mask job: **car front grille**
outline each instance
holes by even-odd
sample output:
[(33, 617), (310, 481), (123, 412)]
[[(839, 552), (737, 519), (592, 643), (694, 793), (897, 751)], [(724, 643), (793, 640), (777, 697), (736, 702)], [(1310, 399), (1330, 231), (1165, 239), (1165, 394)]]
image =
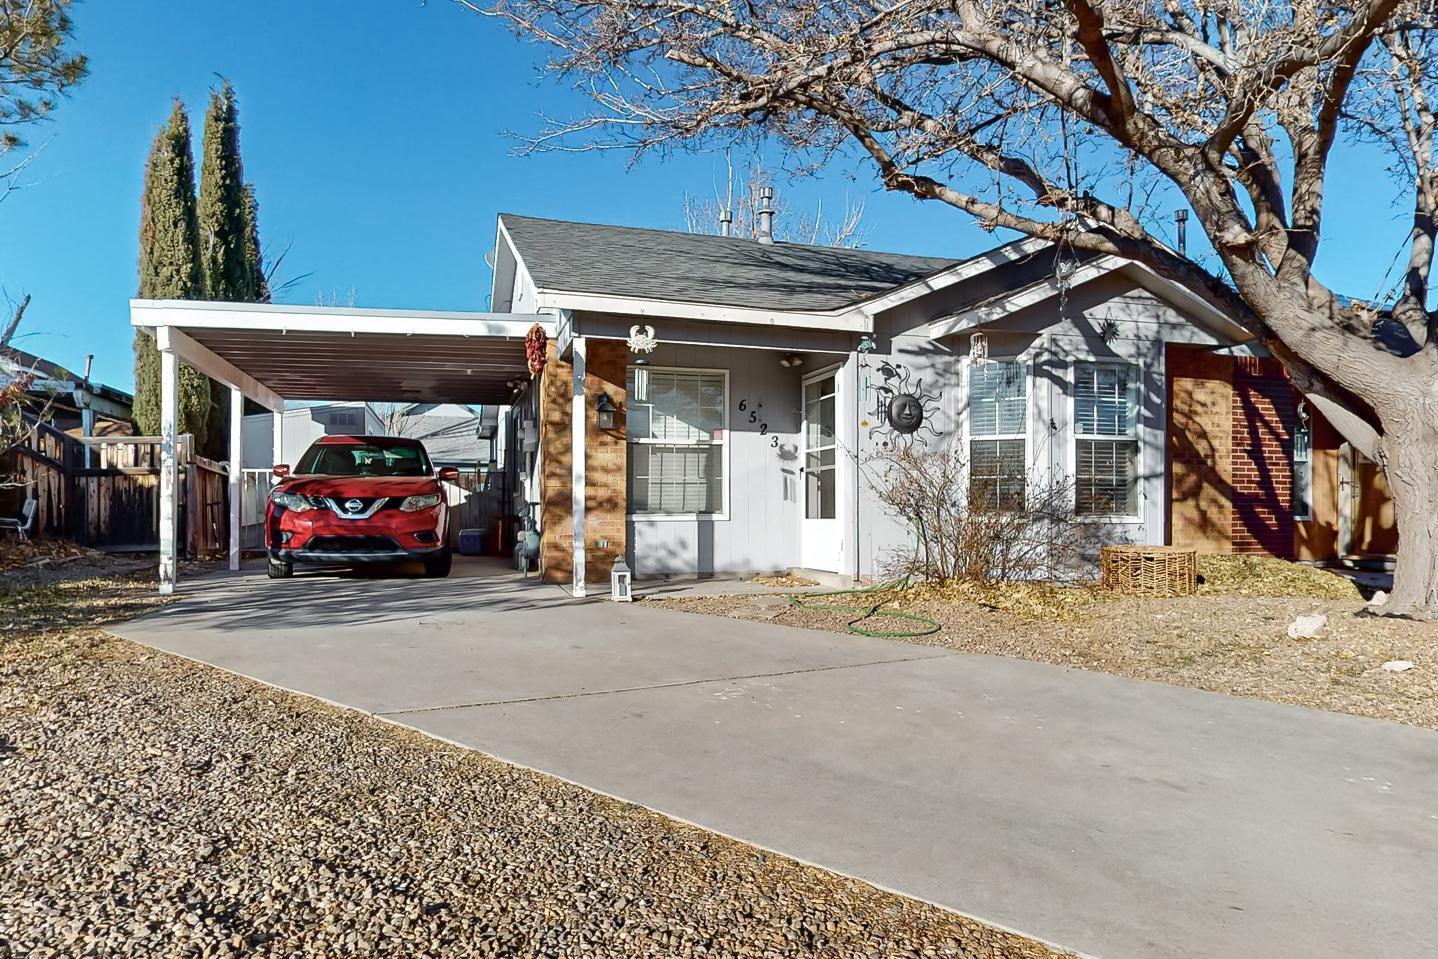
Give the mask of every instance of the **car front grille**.
[(345, 519), (358, 519), (367, 518), (375, 512), (385, 507), (388, 497), (325, 497), (320, 499), (321, 503), (328, 506), (333, 513)]
[(395, 539), (387, 536), (369, 535), (346, 536), (342, 535), (319, 535), (311, 538), (305, 547), (306, 551), (320, 553), (385, 553), (397, 551), (401, 548)]

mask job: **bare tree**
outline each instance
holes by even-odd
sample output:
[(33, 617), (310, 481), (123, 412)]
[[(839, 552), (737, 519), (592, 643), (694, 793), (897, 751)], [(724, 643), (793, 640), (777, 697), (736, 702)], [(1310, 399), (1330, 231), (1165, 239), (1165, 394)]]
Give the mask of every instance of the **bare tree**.
[(407, 414), (413, 404), (409, 403), (374, 403), (369, 405), (380, 421), (383, 435), (395, 437), (409, 437), (415, 428), (416, 419)]
[[(30, 441), (31, 424), (47, 420), (55, 400), (54, 392), (46, 391), (39, 397), (32, 395), (32, 390), (41, 378), (36, 365), (24, 366), (11, 348), (18, 329), (32, 299), (27, 293), (12, 309), (0, 330), (0, 361), (5, 361), (10, 371), (0, 368), (0, 458)], [(28, 485), (21, 474), (0, 473), (0, 489)]]
[[(534, 148), (649, 150), (768, 135), (819, 163), (838, 150), (856, 150), (870, 160), (885, 187), (962, 210), (990, 229), (1008, 228), (1072, 248), (1129, 258), (1184, 286), (1245, 324), (1355, 445), (1384, 466), (1401, 535), (1396, 581), (1384, 611), (1438, 617), (1438, 317), (1430, 298), (1435, 235), (1433, 132), (1435, 14), (1431, 0), (782, 0), (757, 5), (726, 0), (501, 0), (489, 12), (552, 49), (548, 71), (582, 87), (594, 104), (591, 112), (553, 124), (534, 137)], [(1327, 174), (1334, 143), (1359, 136), (1380, 139), (1412, 177), (1398, 193), (1414, 210), (1410, 227), (1392, 241), (1407, 269), (1397, 290), (1359, 299), (1338, 295), (1314, 276), (1328, 190), (1374, 191), (1373, 183), (1329, 184)], [(1180, 255), (1164, 239), (1156, 208), (1167, 201), (1189, 207), (1215, 250), (1211, 265)], [(1386, 219), (1374, 203), (1373, 243)]]
[[(730, 154), (725, 151), (725, 182), (712, 198), (707, 199), (686, 193), (684, 200), (685, 227), (690, 233), (716, 234), (720, 232), (721, 216), (727, 212), (731, 220), (729, 234), (736, 237), (754, 239), (759, 235), (759, 216), (762, 188), (772, 186), (773, 174), (757, 160), (746, 165), (739, 175), (738, 193), (736, 197), (736, 175)], [(862, 223), (866, 207), (861, 199), (858, 203), (847, 200), (837, 220), (826, 215), (820, 200), (809, 214), (789, 210), (781, 192), (776, 190), (770, 204), (775, 215), (774, 238), (782, 242), (827, 246), (857, 248), (863, 245)]]

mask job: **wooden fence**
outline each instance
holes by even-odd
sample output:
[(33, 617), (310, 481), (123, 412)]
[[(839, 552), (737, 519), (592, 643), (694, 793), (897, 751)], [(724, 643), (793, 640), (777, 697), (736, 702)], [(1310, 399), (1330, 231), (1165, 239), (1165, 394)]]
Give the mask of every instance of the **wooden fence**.
[[(10, 471), (21, 477), (20, 495), (37, 499), (36, 537), (63, 538), (84, 546), (111, 551), (149, 551), (158, 549), (160, 442), (159, 437), (73, 437), (46, 424), (32, 424), (27, 440), (8, 454)], [(228, 468), (194, 453), (192, 439), (188, 434), (180, 436), (176, 448), (179, 467), (177, 540), (188, 556), (199, 557), (225, 550), (228, 544)], [(19, 515), (18, 497), (15, 502), (0, 504), (7, 515)]]

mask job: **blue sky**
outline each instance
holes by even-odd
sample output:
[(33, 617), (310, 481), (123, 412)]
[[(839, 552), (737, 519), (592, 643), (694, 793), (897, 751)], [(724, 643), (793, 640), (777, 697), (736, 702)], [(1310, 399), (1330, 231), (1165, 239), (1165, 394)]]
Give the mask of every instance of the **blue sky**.
[[(518, 158), (506, 131), (533, 131), (541, 110), (560, 115), (584, 106), (575, 95), (535, 76), (536, 48), (519, 43), (496, 23), (464, 11), (447, 0), (173, 0), (90, 0), (77, 6), (78, 48), (91, 57), (91, 76), (63, 103), (52, 122), (28, 131), (32, 146), (46, 145), (28, 171), (27, 187), (0, 205), (0, 287), (13, 298), (32, 293), (22, 347), (76, 368), (93, 352), (97, 379), (127, 388), (132, 380), (127, 301), (135, 292), (139, 193), (148, 145), (176, 95), (189, 105), (197, 138), (209, 89), (223, 74), (238, 90), (247, 176), (256, 186), (263, 239), (270, 256), (289, 248), (278, 278), (310, 274), (284, 297), (303, 304), (333, 297), (362, 306), (486, 310), (489, 274), (483, 256), (493, 243), (495, 214), (502, 210), (542, 216), (681, 229), (683, 193), (707, 193), (724, 173), (722, 156), (686, 154), (647, 158), (636, 166), (619, 154), (556, 154)], [(1374, 156), (1348, 149), (1336, 158), (1321, 277), (1339, 289), (1365, 297), (1376, 292), (1402, 237), (1390, 186)], [(822, 177), (784, 186), (791, 206), (842, 206), (846, 196), (866, 201), (866, 247), (961, 257), (995, 242), (958, 212), (881, 192), (868, 168), (850, 159)]]

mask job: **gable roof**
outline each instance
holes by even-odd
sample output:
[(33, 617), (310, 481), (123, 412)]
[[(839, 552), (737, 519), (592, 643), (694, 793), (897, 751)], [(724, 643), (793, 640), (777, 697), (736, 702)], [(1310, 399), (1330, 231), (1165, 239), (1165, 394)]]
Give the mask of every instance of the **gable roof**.
[(592, 224), (501, 214), (500, 222), (537, 288), (542, 290), (798, 312), (837, 311), (955, 265), (957, 260), (780, 242), (765, 245), (753, 240), (641, 228)]

